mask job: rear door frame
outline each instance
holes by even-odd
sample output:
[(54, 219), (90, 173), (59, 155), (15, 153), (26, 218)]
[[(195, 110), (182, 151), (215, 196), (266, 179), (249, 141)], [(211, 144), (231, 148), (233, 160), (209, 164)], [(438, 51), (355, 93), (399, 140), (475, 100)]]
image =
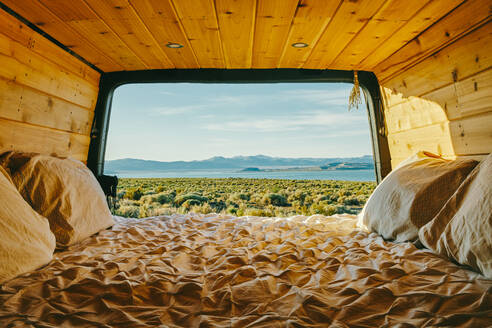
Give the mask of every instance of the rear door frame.
[[(112, 102), (114, 90), (121, 85), (136, 83), (233, 83), (337, 83), (341, 82), (353, 83), (354, 77), (354, 71), (337, 70), (283, 69), (172, 69), (162, 70), (123, 71), (103, 73), (100, 80), (99, 91), (91, 133), (91, 139), (87, 162), (88, 166), (98, 178), (104, 175), (104, 164), (108, 130), (110, 122)], [(365, 95), (371, 136), (376, 179), (378, 183), (391, 171), (391, 163), (384, 118), (384, 109), (382, 103), (379, 84), (374, 72), (358, 71), (359, 84)]]

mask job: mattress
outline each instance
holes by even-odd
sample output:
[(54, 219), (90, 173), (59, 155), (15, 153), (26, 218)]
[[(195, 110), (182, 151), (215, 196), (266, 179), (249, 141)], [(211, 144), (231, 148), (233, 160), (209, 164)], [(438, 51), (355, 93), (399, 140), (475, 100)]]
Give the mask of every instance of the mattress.
[(356, 228), (356, 218), (348, 216), (325, 217), (321, 216), (282, 218), (238, 217), (190, 214), (134, 219), (117, 218), (115, 226), (66, 249), (56, 252), (52, 261), (46, 266), (4, 283), (0, 289), (0, 325), (11, 327), (305, 327), (464, 326), (483, 327), (492, 325), (492, 281), (409, 243), (388, 243), (377, 235)]

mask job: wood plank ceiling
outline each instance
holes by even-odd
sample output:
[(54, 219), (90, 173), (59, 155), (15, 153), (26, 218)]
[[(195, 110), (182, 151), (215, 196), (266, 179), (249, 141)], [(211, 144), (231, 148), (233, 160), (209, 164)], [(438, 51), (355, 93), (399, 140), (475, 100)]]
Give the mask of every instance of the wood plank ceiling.
[[(370, 70), (380, 73), (383, 62), (403, 48), (424, 31), (450, 13), (464, 7), (467, 1), (461, 0), (429, 0), (413, 1), (389, 0), (169, 0), (0, 0), (2, 2), (103, 71), (186, 68), (290, 68)], [(486, 11), (491, 0), (469, 0)], [(295, 42), (308, 44), (303, 48), (291, 47)], [(169, 43), (181, 44), (182, 48), (168, 48)]]

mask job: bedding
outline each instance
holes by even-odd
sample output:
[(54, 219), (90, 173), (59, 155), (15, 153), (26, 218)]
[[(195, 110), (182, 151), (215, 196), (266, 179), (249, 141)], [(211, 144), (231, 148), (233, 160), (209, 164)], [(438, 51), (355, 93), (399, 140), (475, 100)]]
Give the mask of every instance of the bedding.
[(91, 172), (82, 162), (68, 158), (59, 158), (47, 155), (32, 153), (8, 152), (0, 156), (0, 164), (9, 170), (13, 181), (21, 194), (32, 207), (36, 211), (48, 219), (51, 229), (55, 235), (58, 246), (64, 246), (76, 243), (103, 229), (107, 228), (114, 223), (111, 214), (107, 205), (105, 196), (98, 182)]
[(436, 215), (478, 162), (474, 160), (462, 159), (452, 161), (433, 157), (436, 156), (425, 152), (420, 152), (408, 159), (389, 174), (385, 178), (376, 188), (366, 203), (360, 215), (362, 223), (370, 230), (381, 235), (386, 239), (400, 242), (417, 240), (419, 229), (430, 221)]
[(55, 238), (50, 229), (47, 219), (37, 214), (22, 197), (17, 190), (6, 171), (0, 165), (0, 283), (21, 274), (35, 269), (50, 262), (55, 248)]
[(0, 322), (9, 327), (325, 327), (454, 326), (483, 327), (492, 325), (492, 281), (448, 261), (426, 250), (417, 249), (412, 243), (394, 243), (385, 241), (378, 235), (356, 228), (357, 220), (354, 216), (268, 218), (189, 214), (135, 219), (115, 218), (116, 223), (113, 227), (55, 254), (49, 265), (6, 282), (0, 287)]
[(437, 253), (463, 264), (471, 267), (475, 270), (481, 272), (487, 277), (492, 279), (492, 154), (490, 154), (473, 170), (433, 220), (421, 228), (419, 232), (419, 237), (423, 245)]

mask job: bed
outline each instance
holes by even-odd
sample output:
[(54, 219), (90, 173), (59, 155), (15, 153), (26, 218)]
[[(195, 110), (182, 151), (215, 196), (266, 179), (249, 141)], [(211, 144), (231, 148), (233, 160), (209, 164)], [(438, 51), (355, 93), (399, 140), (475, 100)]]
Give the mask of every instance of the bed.
[(7, 327), (328, 327), (374, 327), (453, 326), (484, 327), (492, 325), (492, 280), (409, 243), (386, 242), (379, 235), (357, 228), (357, 219), (350, 215), (273, 218), (189, 214), (135, 219), (115, 217), (116, 225), (77, 244), (56, 252), (48, 265), (17, 277), (0, 286), (0, 322)]

